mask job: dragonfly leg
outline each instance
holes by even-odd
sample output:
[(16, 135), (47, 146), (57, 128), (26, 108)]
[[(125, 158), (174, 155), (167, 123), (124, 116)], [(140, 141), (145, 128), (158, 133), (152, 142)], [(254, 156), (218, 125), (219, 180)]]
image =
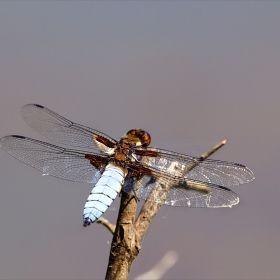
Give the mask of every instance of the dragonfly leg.
[(137, 195), (135, 189), (134, 188), (132, 189), (134, 196), (134, 197), (136, 201), (137, 202), (141, 201), (140, 200)]
[[(139, 202), (140, 200), (138, 197), (134, 188), (132, 188), (133, 196), (135, 198), (136, 202)], [(119, 194), (119, 198), (121, 195), (121, 191)]]

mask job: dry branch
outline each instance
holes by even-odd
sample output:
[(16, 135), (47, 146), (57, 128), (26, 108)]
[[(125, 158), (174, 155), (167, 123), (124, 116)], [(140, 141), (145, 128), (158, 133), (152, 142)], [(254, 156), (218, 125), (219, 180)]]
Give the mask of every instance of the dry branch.
[[(161, 196), (161, 203), (156, 203), (152, 200), (147, 200), (144, 204), (136, 220), (135, 218), (137, 207), (137, 202), (133, 195), (122, 192), (120, 208), (117, 222), (114, 233), (113, 240), (111, 246), (109, 261), (105, 279), (110, 280), (118, 279), (123, 280), (127, 280), (132, 263), (140, 251), (141, 247), (140, 243), (142, 238), (146, 232), (152, 220), (164, 202), (168, 191), (172, 186), (172, 184), (166, 186), (166, 180), (165, 183), (165, 190)], [(224, 140), (201, 156), (198, 161), (185, 168), (189, 171), (220, 148), (227, 142)], [(159, 195), (158, 190), (151, 192), (151, 196), (155, 196)], [(108, 227), (108, 223), (101, 223), (103, 224), (113, 233), (112, 227)]]
[(116, 226), (108, 221), (108, 220), (102, 217), (101, 217), (95, 222), (98, 223), (99, 223), (103, 225), (113, 234), (115, 230), (115, 228)]

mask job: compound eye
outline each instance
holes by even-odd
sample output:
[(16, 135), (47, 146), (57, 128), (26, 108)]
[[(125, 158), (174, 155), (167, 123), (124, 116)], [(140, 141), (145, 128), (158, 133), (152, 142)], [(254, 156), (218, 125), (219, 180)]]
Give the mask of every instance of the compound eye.
[(129, 136), (135, 136), (136, 132), (136, 130), (134, 129), (127, 132), (128, 137)]
[(141, 136), (142, 140), (142, 145), (146, 147), (146, 146), (150, 145), (151, 141), (151, 138), (150, 134), (145, 131), (141, 131), (142, 133), (142, 138)]

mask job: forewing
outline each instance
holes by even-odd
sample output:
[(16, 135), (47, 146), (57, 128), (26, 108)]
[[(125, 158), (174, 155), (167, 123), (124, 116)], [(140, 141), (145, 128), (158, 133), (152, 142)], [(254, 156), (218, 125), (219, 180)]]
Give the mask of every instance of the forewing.
[(230, 186), (242, 184), (247, 183), (254, 180), (254, 175), (252, 171), (244, 165), (232, 162), (208, 159), (202, 160), (201, 158), (197, 158), (186, 155), (160, 149), (154, 148), (148, 148), (147, 151), (156, 151), (159, 157), (143, 156), (140, 162), (146, 166), (155, 168), (161, 171), (168, 171), (173, 164), (176, 163), (176, 172), (187, 180), (191, 180), (204, 182), (209, 184), (225, 186)]
[[(25, 137), (12, 135), (13, 136), (7, 136), (0, 139), (0, 144), (3, 149), (17, 159), (41, 171), (45, 175), (49, 175), (71, 181), (91, 183), (96, 183), (101, 175), (99, 168), (95, 168), (90, 162), (90, 160), (86, 159), (84, 153), (80, 151), (66, 149), (47, 143)], [(106, 162), (107, 156), (102, 156), (96, 153), (96, 157), (105, 160)], [(100, 169), (104, 168), (104, 163), (100, 162)], [(94, 157), (93, 152), (90, 157)]]
[[(100, 150), (94, 140), (94, 137), (99, 136), (104, 138), (113, 146), (116, 142), (114, 139), (103, 133), (85, 126), (77, 124), (72, 122), (52, 111), (40, 105), (34, 104), (29, 104), (22, 107), (21, 113), (26, 122), (36, 131), (43, 135), (47, 138), (53, 141), (68, 145), (99, 150)], [(103, 146), (102, 152), (106, 152)]]

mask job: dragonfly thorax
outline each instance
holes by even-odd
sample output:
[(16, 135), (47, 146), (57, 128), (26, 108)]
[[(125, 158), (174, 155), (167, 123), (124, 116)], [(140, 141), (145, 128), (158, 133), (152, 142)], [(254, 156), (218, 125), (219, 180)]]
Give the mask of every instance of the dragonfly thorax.
[(111, 157), (111, 162), (114, 162), (122, 166), (123, 165), (131, 161), (131, 156), (134, 151), (136, 146), (135, 142), (130, 139), (126, 137), (123, 137), (117, 144), (113, 154)]

